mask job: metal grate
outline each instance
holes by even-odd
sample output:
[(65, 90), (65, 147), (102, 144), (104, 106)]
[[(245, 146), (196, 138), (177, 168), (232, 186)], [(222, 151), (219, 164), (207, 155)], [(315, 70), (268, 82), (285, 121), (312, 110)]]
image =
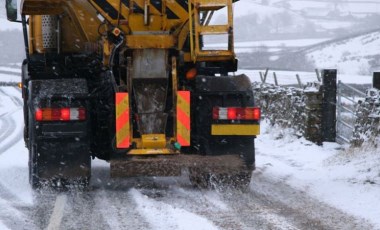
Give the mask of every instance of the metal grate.
[(43, 47), (46, 49), (56, 49), (57, 47), (57, 18), (56, 16), (48, 15), (43, 15), (42, 18), (42, 29), (43, 43)]

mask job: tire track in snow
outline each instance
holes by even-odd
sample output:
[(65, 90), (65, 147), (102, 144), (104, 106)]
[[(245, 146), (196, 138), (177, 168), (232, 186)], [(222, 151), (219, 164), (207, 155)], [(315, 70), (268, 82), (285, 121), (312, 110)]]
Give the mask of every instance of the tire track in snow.
[(0, 220), (2, 224), (11, 229), (38, 229), (35, 225), (32, 220), (29, 219), (27, 213), (24, 211), (20, 211), (19, 208), (15, 208), (15, 204), (12, 202), (8, 201), (6, 197), (2, 197), (3, 194), (0, 194)]
[(245, 215), (244, 212), (258, 205), (264, 208), (264, 212), (257, 210), (259, 215), (267, 216), (269, 219), (274, 218), (280, 221), (284, 226), (279, 225), (280, 229), (287, 229), (286, 226), (301, 229), (358, 229), (362, 230), (367, 229), (373, 229), (373, 227), (364, 220), (358, 219), (317, 200), (309, 196), (306, 192), (295, 189), (283, 182), (266, 176), (259, 167), (253, 174), (253, 181), (250, 192), (242, 194), (240, 197), (227, 195), (226, 200), (230, 201), (231, 205), (238, 203), (244, 204), (248, 208), (242, 209), (236, 205), (235, 210), (241, 210), (243, 215), (249, 216), (257, 211), (247, 212)]
[[(9, 118), (9, 116), (6, 116), (3, 118), (0, 117), (1, 121), (0, 134), (0, 143), (2, 143), (6, 141), (8, 136), (14, 132), (11, 129), (11, 125), (12, 119)], [(0, 154), (4, 152), (5, 151), (0, 151)], [(6, 115), (8, 115), (7, 113)]]
[[(0, 115), (1, 124), (2, 124), (0, 131), (0, 154), (4, 153), (7, 150), (13, 146), (21, 139), (22, 139), (23, 133), (23, 129), (21, 125), (17, 129), (17, 124), (12, 115), (22, 109), (23, 104), (22, 100), (15, 96), (10, 95), (5, 92), (4, 91), (4, 90), (0, 88), (0, 92), (4, 97), (8, 97), (13, 103), (16, 107), (16, 109), (12, 110)], [(20, 121), (17, 123), (21, 123), (24, 121)]]
[(214, 224), (214, 223), (203, 216), (188, 211), (180, 207), (177, 207), (175, 202), (171, 203), (167, 203), (145, 195), (136, 189), (131, 189), (129, 192), (137, 204), (137, 210), (141, 215), (146, 217), (148, 222), (150, 223), (151, 229), (166, 230), (177, 230), (175, 229), (190, 230), (194, 229), (203, 230), (210, 230), (219, 229)]
[(222, 229), (228, 229), (232, 230), (239, 229), (250, 229), (244, 223), (240, 221), (237, 214), (233, 212), (229, 206), (225, 203), (217, 192), (213, 191), (201, 190), (189, 188), (179, 187), (174, 187), (174, 188), (162, 190), (142, 190), (141, 193), (151, 198), (167, 204), (173, 205), (173, 207), (183, 209), (189, 212), (203, 217), (207, 219), (219, 228)]
[[(46, 226), (59, 227), (51, 229), (112, 229), (103, 223), (105, 222), (103, 218), (99, 213), (98, 207), (96, 205), (93, 192), (89, 191), (84, 191), (80, 189), (73, 189), (64, 192), (58, 192), (54, 195), (55, 197), (55, 203), (45, 204), (45, 206), (49, 208), (41, 211), (40, 216), (50, 216), (49, 221), (41, 224), (41, 228), (46, 228)], [(54, 211), (59, 206), (55, 216), (53, 210), (51, 215), (46, 212), (54, 207)], [(58, 198), (64, 196), (64, 202), (60, 201), (57, 207)], [(43, 199), (44, 195), (40, 198)], [(52, 219), (53, 217), (58, 220)]]
[(145, 217), (141, 215), (137, 211), (137, 205), (130, 195), (127, 191), (114, 191), (102, 190), (96, 194), (94, 199), (96, 204), (96, 206), (108, 226), (113, 229), (150, 229)]
[(239, 197), (242, 197), (244, 193), (233, 189), (222, 191), (217, 191), (201, 190), (177, 187), (169, 190), (162, 190), (158, 191), (146, 190), (141, 191), (141, 193), (156, 200), (172, 205), (176, 208), (180, 208), (204, 217), (214, 224), (220, 229), (231, 230), (237, 230), (242, 229), (246, 230), (257, 229), (279, 229), (296, 230), (297, 228), (291, 224), (284, 218), (273, 213), (268, 207), (257, 204), (255, 201), (240, 200)]
[[(217, 191), (191, 189), (187, 186), (171, 186), (167, 187), (136, 189), (139, 193), (153, 201), (160, 204), (168, 205), (177, 210), (186, 210), (186, 211), (207, 219), (220, 229), (234, 230), (237, 229), (276, 229), (280, 230), (315, 229), (319, 230), (330, 229), (372, 229), (372, 226), (363, 220), (359, 220), (327, 205), (311, 198), (308, 194), (290, 187), (285, 184), (281, 181), (273, 181), (258, 171), (254, 172), (250, 191), (243, 192), (232, 189)], [(149, 208), (149, 201), (144, 201), (141, 203), (148, 203)]]
[[(13, 96), (14, 92), (8, 93), (8, 90), (16, 90), (18, 94), (21, 91), (11, 87), (6, 89), (0, 87), (0, 95), (3, 103), (0, 106), (4, 112), (0, 115), (0, 155), (13, 146), (22, 138), (22, 128), (18, 128), (17, 123), (22, 123), (15, 121), (14, 114), (22, 109), (22, 100), (16, 96)], [(11, 229), (37, 229), (33, 222), (29, 217), (28, 213), (31, 207), (29, 204), (21, 199), (8, 189), (4, 184), (0, 183), (0, 219), (3, 225), (4, 225)]]

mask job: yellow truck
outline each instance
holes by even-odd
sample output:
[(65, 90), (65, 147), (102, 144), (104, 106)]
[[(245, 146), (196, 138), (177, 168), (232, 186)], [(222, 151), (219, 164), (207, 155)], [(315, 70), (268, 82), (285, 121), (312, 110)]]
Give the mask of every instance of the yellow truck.
[[(233, 34), (233, 0), (11, 0), (6, 0), (7, 19), (22, 24), (26, 55), (22, 65), (22, 94), (24, 102), (25, 142), (29, 152), (29, 170), (30, 182), (33, 188), (52, 184), (68, 185), (74, 183), (88, 185), (91, 174), (91, 157), (110, 161), (112, 177), (134, 176), (173, 176), (187, 171), (191, 181), (197, 186), (207, 187), (216, 184), (248, 185), (255, 163), (254, 140), (260, 131), (260, 109), (255, 106), (250, 80), (244, 75), (234, 75), (238, 64), (234, 51)], [(224, 48), (213, 48), (207, 44), (217, 37)], [(212, 20), (213, 15), (219, 12), (221, 20)]]

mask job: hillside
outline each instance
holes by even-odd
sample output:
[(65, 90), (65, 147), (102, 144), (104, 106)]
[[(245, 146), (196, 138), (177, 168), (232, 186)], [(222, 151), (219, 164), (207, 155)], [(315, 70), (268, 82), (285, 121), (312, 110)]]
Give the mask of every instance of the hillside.
[(380, 19), (380, 1), (370, 0), (272, 0), (241, 0), (235, 3), (235, 30), (243, 36), (237, 36), (237, 41), (240, 37), (255, 39), (295, 39), (315, 37), (334, 37), (336, 38), (370, 30), (377, 26)]
[(380, 68), (380, 31), (376, 31), (346, 39), (330, 42), (325, 42), (315, 46), (305, 51), (305, 54), (308, 60), (314, 63), (317, 68), (338, 68), (340, 73), (367, 75)]

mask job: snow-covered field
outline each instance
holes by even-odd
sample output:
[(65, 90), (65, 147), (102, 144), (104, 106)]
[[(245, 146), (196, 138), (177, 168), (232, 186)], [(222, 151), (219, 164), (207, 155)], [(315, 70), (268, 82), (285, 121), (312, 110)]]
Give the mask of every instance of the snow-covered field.
[[(300, 48), (313, 45), (324, 42), (328, 40), (326, 37), (321, 39), (302, 39), (280, 40), (265, 40), (261, 41), (239, 42), (234, 43), (234, 51), (237, 53), (245, 53), (254, 52), (258, 50), (270, 52), (277, 52), (292, 49)], [(205, 45), (205, 49), (222, 49), (223, 47), (227, 47), (227, 43), (206, 43), (208, 41), (205, 41)]]
[[(339, 5), (337, 7), (339, 10), (344, 12), (359, 13), (365, 12), (368, 13), (372, 12), (377, 13), (380, 9), (380, 5), (377, 1), (363, 0), (362, 1), (358, 0), (348, 0), (343, 2)], [(328, 8), (333, 9), (334, 9), (334, 4), (336, 4), (332, 1), (320, 1), (314, 0), (316, 1), (310, 0), (296, 0), (294, 1), (289, 1), (290, 6), (294, 10), (302, 10), (307, 6), (311, 8), (320, 9), (320, 10)]]
[[(380, 155), (370, 149), (346, 150), (335, 143), (324, 143), (322, 147), (292, 136), (290, 131), (270, 126), (262, 121), (262, 133), (256, 141), (257, 169), (253, 175), (250, 191), (246, 194), (232, 195), (228, 193), (190, 189), (183, 178), (163, 180), (153, 178), (154, 188), (142, 186), (147, 180), (111, 180), (108, 175), (108, 163), (95, 160), (93, 164), (93, 174), (90, 191), (78, 192), (74, 191), (69, 193), (33, 192), (28, 183), (28, 153), (22, 138), (23, 121), (20, 91), (15, 88), (6, 88), (2, 87), (0, 93), (0, 229), (37, 229), (58, 226), (66, 226), (61, 228), (80, 228), (86, 226), (101, 228), (127, 229), (133, 226), (137, 229), (311, 229), (300, 224), (314, 219), (313, 223), (329, 229), (334, 226), (340, 229), (380, 229)], [(2, 79), (17, 81), (17, 77), (3, 74)], [(297, 210), (308, 217), (298, 216), (294, 217), (291, 213)], [(290, 206), (281, 208), (285, 204)]]

